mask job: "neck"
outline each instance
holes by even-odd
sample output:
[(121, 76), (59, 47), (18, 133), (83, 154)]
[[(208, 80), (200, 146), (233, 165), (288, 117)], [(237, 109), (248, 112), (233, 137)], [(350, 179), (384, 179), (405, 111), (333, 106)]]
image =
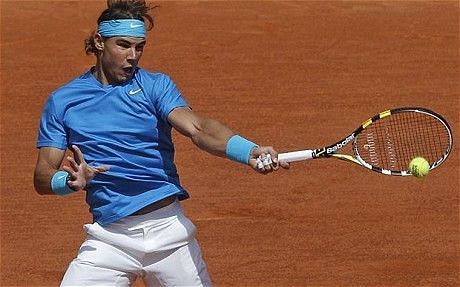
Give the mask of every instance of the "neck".
[(92, 73), (95, 78), (103, 85), (106, 85), (110, 84), (110, 83), (105, 74), (103, 71), (102, 65), (101, 65), (99, 61), (98, 61), (95, 66)]

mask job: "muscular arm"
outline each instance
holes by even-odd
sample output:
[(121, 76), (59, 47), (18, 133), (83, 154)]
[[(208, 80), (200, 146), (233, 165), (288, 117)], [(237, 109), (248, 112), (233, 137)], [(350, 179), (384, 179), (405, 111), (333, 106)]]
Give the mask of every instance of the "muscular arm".
[[(228, 140), (235, 134), (228, 127), (215, 120), (199, 116), (198, 114), (187, 108), (179, 108), (174, 110), (169, 114), (168, 119), (169, 123), (179, 132), (187, 137), (191, 138), (192, 142), (201, 149), (215, 155), (226, 158), (227, 156), (226, 152)], [(281, 162), (278, 166), (277, 153), (271, 146), (260, 146), (254, 148), (251, 152), (249, 161), (249, 165), (257, 172), (265, 174), (277, 169), (280, 166), (284, 168), (289, 168), (289, 163)], [(266, 167), (263, 169), (258, 169), (257, 160), (263, 154), (270, 154), (276, 164), (272, 167)]]
[(65, 155), (65, 151), (63, 150), (51, 147), (44, 147), (40, 148), (34, 174), (34, 185), (36, 192), (43, 195), (48, 194), (54, 194), (51, 189), (51, 179), (54, 174), (58, 170)]
[[(34, 175), (34, 183), (35, 189), (38, 193), (43, 195), (48, 194), (55, 194), (51, 188), (51, 182), (53, 175), (57, 172), (61, 165), (65, 152), (66, 151), (50, 147), (44, 147), (40, 149)], [(69, 148), (73, 151), (73, 156), (68, 156), (69, 166), (65, 165), (61, 168), (70, 175), (70, 179), (67, 181), (67, 185), (73, 190), (76, 191), (84, 189), (89, 182), (99, 173), (109, 170), (110, 166), (98, 166), (94, 167), (87, 164), (81, 151), (77, 146), (73, 145)]]
[(217, 121), (212, 119), (202, 117), (188, 108), (179, 108), (174, 110), (169, 114), (168, 119), (169, 123), (181, 134), (190, 138), (194, 144), (203, 150), (220, 157), (226, 157), (226, 146), (229, 139), (234, 133), (229, 128)]

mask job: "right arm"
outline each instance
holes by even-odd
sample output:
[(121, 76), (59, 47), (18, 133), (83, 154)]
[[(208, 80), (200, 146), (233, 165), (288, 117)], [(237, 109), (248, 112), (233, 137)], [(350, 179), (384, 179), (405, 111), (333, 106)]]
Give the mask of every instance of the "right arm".
[[(205, 151), (214, 155), (225, 158), (228, 157), (227, 152), (227, 148), (230, 138), (235, 135), (228, 127), (213, 119), (203, 117), (188, 108), (176, 108), (168, 115), (168, 122), (180, 133), (185, 136), (189, 137), (196, 146)], [(255, 146), (249, 153), (249, 161), (247, 164), (252, 167), (255, 171), (265, 174), (275, 170), (280, 166), (284, 168), (289, 168), (289, 164), (286, 162), (280, 162), (278, 166), (277, 153), (271, 146)], [(263, 169), (258, 168), (257, 160), (261, 154), (270, 154), (276, 164), (273, 166), (267, 166)]]

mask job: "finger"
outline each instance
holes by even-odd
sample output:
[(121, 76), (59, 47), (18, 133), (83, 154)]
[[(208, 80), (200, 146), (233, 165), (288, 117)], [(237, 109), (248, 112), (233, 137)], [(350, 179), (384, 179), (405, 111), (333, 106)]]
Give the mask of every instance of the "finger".
[(290, 168), (290, 164), (287, 162), (281, 161), (277, 164), (280, 166), (285, 169), (289, 169)]
[(263, 163), (264, 161), (264, 165), (268, 165), (272, 163), (272, 161), (271, 156), (268, 152), (265, 156)]
[(76, 191), (80, 190), (80, 188), (77, 182), (75, 181), (70, 181), (70, 179), (67, 183), (68, 186), (72, 189)]
[(67, 159), (68, 160), (70, 164), (73, 169), (73, 171), (78, 171), (78, 165), (74, 158), (70, 156), (68, 156)]
[(259, 174), (267, 175), (270, 171), (271, 170), (267, 170), (266, 166), (263, 164), (262, 155), (257, 159), (257, 172), (261, 173)]
[(272, 154), (271, 152), (271, 158), (273, 162), (274, 167), (275, 166), (278, 166), (279, 161), (278, 160), (278, 154), (277, 152), (273, 152)]
[(264, 167), (262, 160), (259, 158), (261, 157), (257, 158), (256, 162), (257, 164), (257, 169), (263, 171)]
[(265, 170), (269, 171), (272, 170), (272, 162), (269, 156), (269, 154), (264, 157), (266, 158), (263, 158), (262, 162)]
[(73, 145), (71, 146), (74, 154), (74, 156), (76, 160), (76, 163), (77, 161), (80, 165), (80, 163), (84, 163), (85, 161), (83, 155), (83, 154), (80, 149), (75, 145)]
[(67, 166), (63, 166), (62, 169), (67, 172), (69, 173), (70, 177), (71, 180), (68, 181), (70, 181), (75, 180), (76, 176), (75, 175), (75, 171), (71, 169), (71, 168)]
[(275, 171), (279, 169), (279, 165), (277, 159), (277, 157), (273, 157), (271, 154), (267, 154), (267, 158), (266, 162), (267, 162), (266, 164), (270, 166), (271, 170)]
[(99, 173), (108, 171), (110, 168), (110, 166), (104, 165), (100, 166), (95, 167), (96, 172), (98, 172)]

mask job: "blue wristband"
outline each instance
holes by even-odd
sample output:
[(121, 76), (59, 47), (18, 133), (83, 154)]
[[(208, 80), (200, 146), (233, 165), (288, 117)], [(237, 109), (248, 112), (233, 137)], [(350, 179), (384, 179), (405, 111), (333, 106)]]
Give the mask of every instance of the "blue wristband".
[(53, 176), (51, 180), (51, 188), (54, 193), (62, 196), (75, 192), (75, 190), (71, 189), (67, 184), (69, 173), (65, 171), (57, 171)]
[(231, 160), (245, 164), (249, 164), (250, 154), (253, 148), (258, 146), (256, 144), (238, 135), (233, 135), (227, 143), (226, 152), (227, 157)]

